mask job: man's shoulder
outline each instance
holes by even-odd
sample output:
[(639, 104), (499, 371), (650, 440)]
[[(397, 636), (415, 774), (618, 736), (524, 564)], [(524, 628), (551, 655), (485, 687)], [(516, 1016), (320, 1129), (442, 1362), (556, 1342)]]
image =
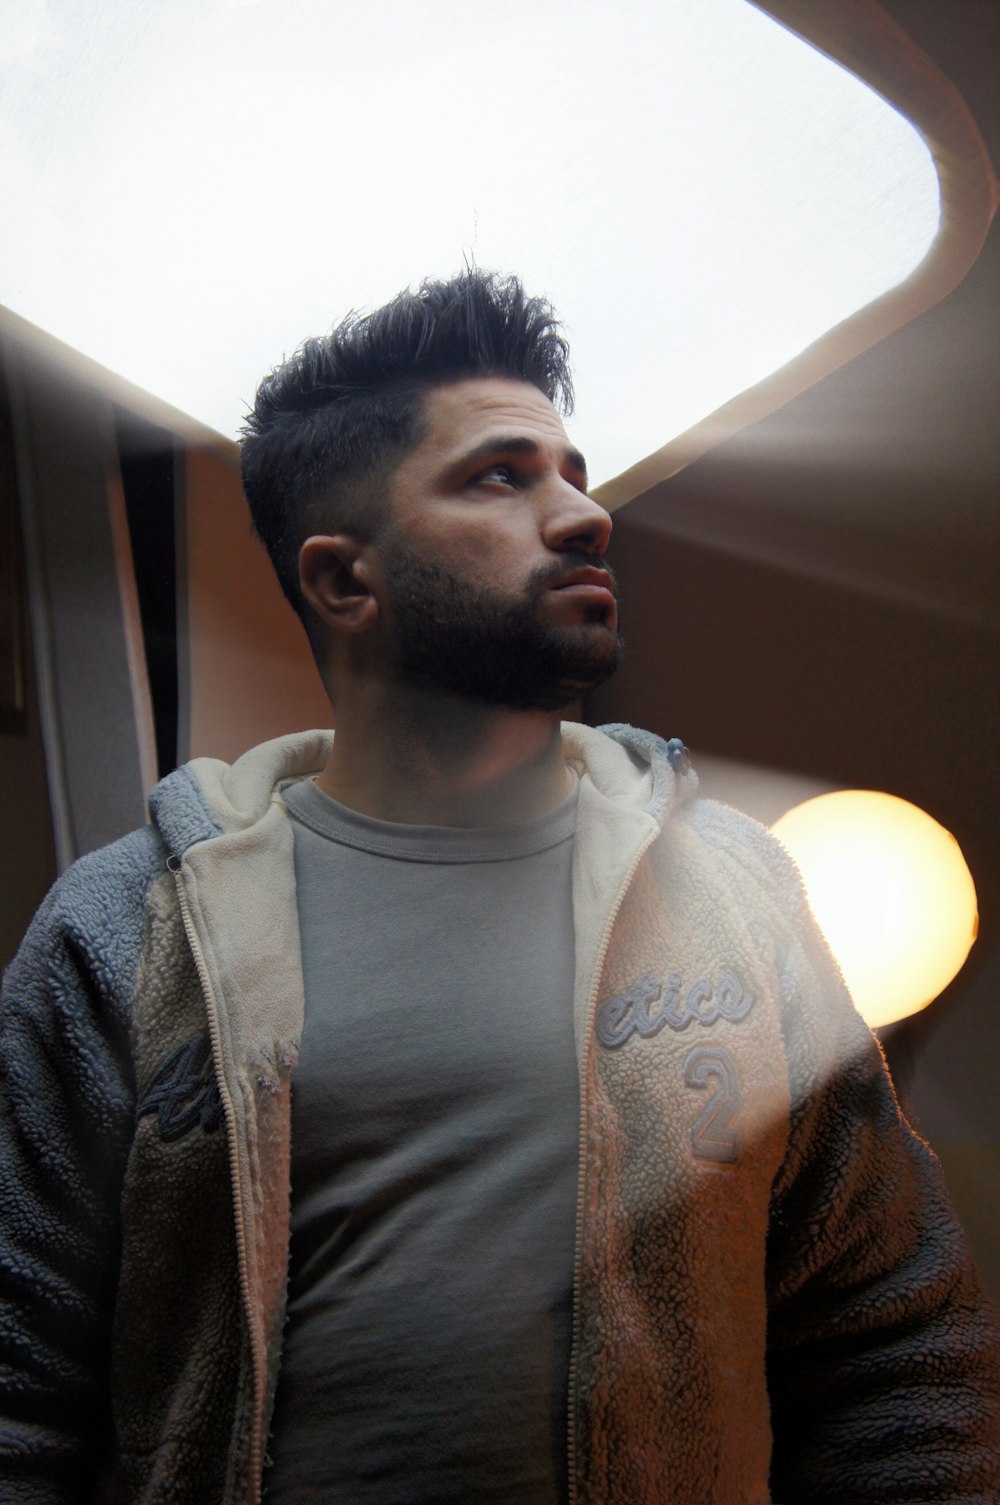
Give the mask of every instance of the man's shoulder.
[(110, 911), (118, 908), (127, 896), (132, 896), (165, 870), (167, 853), (162, 838), (154, 826), (146, 825), (78, 858), (58, 879), (49, 896), (54, 908), (69, 919), (77, 912), (97, 909)]
[(724, 851), (730, 851), (751, 862), (759, 862), (769, 867), (786, 867), (790, 859), (782, 846), (767, 828), (755, 819), (739, 809), (699, 793), (679, 810), (679, 818), (705, 842)]
[(154, 827), (145, 826), (77, 859), (56, 881), (39, 908), (7, 973), (8, 985), (42, 971), (50, 973), (60, 956), (75, 955), (83, 963), (108, 975), (134, 971), (140, 949), (146, 899), (151, 884), (166, 870), (166, 849)]
[(754, 894), (770, 908), (776, 906), (790, 918), (802, 920), (806, 904), (801, 876), (788, 852), (770, 830), (746, 813), (715, 800), (698, 795), (685, 803), (677, 812), (677, 826), (689, 851), (695, 849), (735, 891)]
[(682, 819), (706, 841), (752, 865), (759, 865), (780, 880), (797, 879), (797, 871), (787, 850), (769, 828), (744, 811), (700, 793), (680, 811)]

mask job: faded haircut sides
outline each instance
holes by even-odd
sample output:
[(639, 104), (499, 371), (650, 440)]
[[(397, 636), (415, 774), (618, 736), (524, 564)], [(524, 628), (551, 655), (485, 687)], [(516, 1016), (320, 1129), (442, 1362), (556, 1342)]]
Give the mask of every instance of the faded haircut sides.
[(507, 377), (533, 384), (564, 414), (572, 412), (573, 396), (567, 346), (548, 301), (527, 296), (519, 280), (471, 267), (447, 281), (426, 280), (414, 291), (403, 291), (383, 307), (367, 314), (351, 313), (327, 335), (311, 338), (262, 380), (241, 432), (241, 471), (255, 531), (267, 550), (283, 590), (316, 647), (314, 614), (300, 591), (298, 557), (303, 541), (315, 533), (349, 532), (368, 543), (376, 538), (386, 518), (386, 486), (395, 467), (422, 440), (423, 399), (428, 390), (467, 378)]

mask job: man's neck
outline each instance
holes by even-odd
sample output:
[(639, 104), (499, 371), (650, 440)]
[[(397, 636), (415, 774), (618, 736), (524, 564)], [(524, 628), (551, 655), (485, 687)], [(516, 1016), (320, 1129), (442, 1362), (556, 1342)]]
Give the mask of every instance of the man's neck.
[(380, 692), (338, 697), (337, 725), (331, 755), (317, 782), (320, 789), (343, 805), (379, 819), (417, 825), (484, 826), (525, 822), (541, 815), (561, 802), (572, 791), (572, 780), (563, 757), (559, 716), (557, 712), (519, 711), (483, 706), (451, 697), (382, 686)]

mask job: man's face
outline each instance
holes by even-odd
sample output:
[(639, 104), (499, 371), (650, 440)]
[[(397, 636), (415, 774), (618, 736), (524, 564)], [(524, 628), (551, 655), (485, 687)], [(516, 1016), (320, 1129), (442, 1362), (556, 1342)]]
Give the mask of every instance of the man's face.
[(393, 673), (403, 682), (511, 708), (557, 710), (604, 681), (617, 667), (621, 654), (614, 578), (601, 560), (612, 529), (609, 514), (587, 496), (584, 459), (570, 446), (560, 418), (547, 398), (530, 384), (498, 378), (464, 380), (429, 392), (424, 407), (425, 438), (399, 465), (390, 484), (390, 519), (378, 542), (385, 588)]

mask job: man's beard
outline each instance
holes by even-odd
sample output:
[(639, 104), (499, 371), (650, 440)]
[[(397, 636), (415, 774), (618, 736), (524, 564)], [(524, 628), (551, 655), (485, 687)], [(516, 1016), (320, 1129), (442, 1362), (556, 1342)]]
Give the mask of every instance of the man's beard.
[[(403, 683), (510, 709), (558, 710), (597, 687), (616, 671), (624, 648), (620, 633), (602, 625), (608, 613), (597, 602), (587, 607), (587, 622), (554, 627), (543, 620), (542, 601), (548, 583), (580, 568), (605, 567), (584, 553), (564, 554), (528, 580), (522, 600), (513, 601), (490, 589), (463, 580), (435, 562), (417, 555), (395, 538), (385, 544), (386, 583), (393, 616), (395, 676)], [(614, 589), (614, 577), (608, 569), (608, 583)]]

